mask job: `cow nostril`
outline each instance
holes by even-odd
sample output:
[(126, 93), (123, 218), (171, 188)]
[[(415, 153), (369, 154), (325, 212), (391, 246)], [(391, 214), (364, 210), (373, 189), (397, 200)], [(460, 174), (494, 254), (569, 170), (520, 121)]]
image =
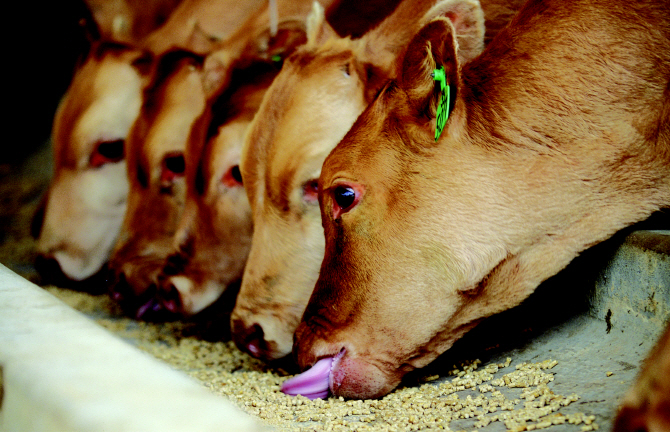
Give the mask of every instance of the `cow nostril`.
[(152, 297), (146, 302), (138, 307), (135, 316), (135, 318), (139, 320), (142, 319), (146, 321), (157, 318), (162, 308), (162, 307), (158, 299)]
[(133, 297), (132, 289), (126, 278), (125, 274), (123, 272), (117, 273), (114, 277), (111, 273), (107, 280), (109, 285), (109, 292), (112, 299), (118, 302), (128, 299)]
[(262, 352), (263, 347), (264, 343), (264, 332), (262, 328), (259, 324), (255, 323), (251, 327), (247, 336), (245, 339), (246, 350), (254, 357), (259, 358)]
[(260, 324), (256, 323), (248, 327), (242, 319), (234, 319), (232, 322), (232, 326), (233, 338), (238, 348), (242, 351), (247, 352), (256, 358), (260, 358), (266, 348), (266, 342), (264, 339), (264, 332), (262, 327)]
[(179, 291), (173, 283), (169, 283), (166, 287), (159, 292), (160, 301), (165, 308), (169, 311), (173, 313), (178, 313), (181, 308), (181, 299)]

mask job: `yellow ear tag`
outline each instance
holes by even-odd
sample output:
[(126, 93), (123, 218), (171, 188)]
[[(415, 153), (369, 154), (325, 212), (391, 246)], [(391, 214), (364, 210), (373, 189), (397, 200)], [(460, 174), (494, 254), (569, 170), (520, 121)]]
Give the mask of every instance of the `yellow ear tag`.
[(450, 88), (447, 84), (445, 71), (443, 65), (439, 69), (435, 69), (432, 75), (434, 80), (440, 82), (441, 96), (437, 109), (436, 120), (435, 140), (437, 142), (444, 128), (449, 116), (450, 94)]

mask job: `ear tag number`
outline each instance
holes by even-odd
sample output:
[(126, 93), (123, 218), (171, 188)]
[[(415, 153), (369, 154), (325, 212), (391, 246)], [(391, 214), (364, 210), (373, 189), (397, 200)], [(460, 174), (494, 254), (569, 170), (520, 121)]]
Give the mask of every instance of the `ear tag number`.
[(443, 65), (439, 69), (435, 69), (432, 75), (434, 80), (440, 82), (441, 97), (437, 108), (436, 119), (435, 141), (437, 142), (444, 128), (449, 116), (450, 94), (450, 88), (447, 84), (445, 71)]

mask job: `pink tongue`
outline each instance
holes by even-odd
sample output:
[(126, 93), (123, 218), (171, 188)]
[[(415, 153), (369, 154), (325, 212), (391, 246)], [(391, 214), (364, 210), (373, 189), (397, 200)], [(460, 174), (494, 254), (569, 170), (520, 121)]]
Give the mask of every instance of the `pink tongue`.
[(301, 395), (310, 399), (325, 398), (329, 395), (329, 377), (333, 360), (332, 356), (320, 360), (311, 368), (301, 374), (287, 380), (282, 384), (281, 391), (288, 395), (294, 396)]

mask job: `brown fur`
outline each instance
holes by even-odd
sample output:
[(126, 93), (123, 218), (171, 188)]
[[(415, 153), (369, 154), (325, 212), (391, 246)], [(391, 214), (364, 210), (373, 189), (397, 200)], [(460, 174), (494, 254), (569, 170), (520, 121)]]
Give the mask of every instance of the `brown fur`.
[(408, 42), (421, 25), (434, 16), (448, 15), (455, 23), (459, 37), (459, 54), (465, 62), (478, 54), (483, 48), (483, 16), (478, 2), (418, 0), (402, 2), (380, 25), (359, 39), (341, 38), (323, 19), (323, 14), (313, 13), (308, 24), (308, 42), (286, 61), (281, 72), (271, 86), (251, 127), (243, 150), (242, 172), (254, 219), (254, 231), (249, 258), (232, 318), (233, 335), (239, 347), (265, 359), (279, 358), (290, 352), (293, 334), (315, 283), (324, 249), (323, 234), (315, 192), (310, 190), (318, 177), (325, 157), (349, 129), (357, 117), (389, 79), (397, 75), (396, 57), (402, 54)]
[[(234, 0), (183, 0), (166, 24), (147, 38), (143, 46), (150, 51), (159, 54), (175, 49), (183, 49), (203, 55), (216, 51), (223, 45), (230, 46), (237, 40), (243, 39), (248, 42), (250, 34), (254, 34), (260, 29), (267, 29), (270, 19), (269, 4), (267, 0), (248, 0), (241, 2)], [(277, 0), (277, 16), (280, 21), (303, 20), (312, 8), (312, 1), (305, 0), (291, 1)], [(319, 0), (320, 4), (330, 12), (334, 5), (334, 0)], [(352, 28), (357, 30), (364, 27), (366, 23), (357, 22)]]
[[(107, 260), (123, 217), (127, 187), (125, 183), (125, 165), (123, 161), (102, 166), (92, 166), (91, 159), (100, 144), (124, 141), (140, 109), (142, 89), (150, 79), (136, 65), (143, 57), (142, 51), (133, 48), (100, 42), (95, 42), (86, 59), (76, 72), (72, 82), (55, 115), (52, 136), (54, 163), (54, 174), (47, 199), (37, 245), (37, 254), (48, 260), (56, 260), (64, 276), (72, 280), (83, 280), (97, 272)], [(58, 275), (43, 274), (47, 280)]]
[[(393, 389), (407, 371), (426, 365), (484, 318), (519, 304), (544, 280), (561, 270), (580, 252), (664, 206), (670, 206), (670, 19), (665, 1), (531, 0), (478, 58), (461, 68), (455, 57), (452, 26), (442, 19), (430, 23), (415, 37), (405, 57), (400, 78), (385, 89), (326, 160), (320, 180), (320, 197), (326, 240), (326, 252), (319, 279), (296, 336), (295, 352), (300, 365), (307, 368), (319, 358), (344, 352), (331, 371), (331, 390), (337, 395), (360, 398), (379, 397)], [(429, 73), (444, 64), (456, 102), (440, 141), (434, 141), (435, 107), (438, 95)], [(361, 191), (358, 204), (334, 219), (334, 187), (344, 184)]]
[[(261, 63), (237, 71), (229, 90), (210, 103), (203, 123), (211, 129), (218, 124), (216, 133), (210, 137), (192, 137), (187, 147), (186, 158), (190, 166), (188, 170), (188, 187), (184, 212), (174, 239), (174, 250), (168, 260), (161, 276), (158, 296), (166, 300), (172, 299), (176, 301), (174, 310), (188, 315), (198, 312), (218, 298), (229, 286), (240, 280), (247, 257), (252, 233), (252, 223), (248, 201), (242, 185), (231, 181), (229, 172), (235, 167), (239, 167), (241, 150), (244, 134), (259, 106), (263, 95), (280, 68), (271, 64)], [(212, 121), (213, 113), (219, 118)], [(206, 146), (200, 145), (207, 140)]]
[(182, 0), (112, 0), (84, 0), (96, 24), (99, 35), (102, 40), (111, 41), (134, 45), (165, 23), (171, 14)]
[(200, 55), (205, 55), (214, 51), (240, 28), (244, 26), (245, 22), (262, 13), (263, 6), (267, 4), (267, 1), (259, 0), (253, 0), (241, 2), (233, 0), (182, 0), (167, 22), (156, 31), (149, 35), (142, 43), (143, 48), (159, 56), (172, 50), (178, 49), (187, 50)]
[(156, 286), (157, 277), (170, 250), (172, 236), (176, 229), (183, 205), (185, 190), (183, 174), (165, 181), (165, 159), (175, 155), (182, 155), (194, 123), (204, 110), (206, 102), (201, 80), (201, 63), (189, 54), (171, 53), (172, 59), (163, 58), (163, 64), (159, 66), (156, 81), (147, 89), (143, 108), (131, 131), (127, 147), (128, 178), (130, 185), (127, 209), (120, 237), (110, 260), (110, 268), (116, 275), (113, 290), (133, 307), (139, 306), (147, 300), (140, 297), (148, 289)]
[(625, 396), (614, 424), (613, 432), (634, 432), (638, 431), (657, 432), (662, 432), (670, 430), (670, 324), (643, 364), (637, 380)]
[[(250, 33), (240, 33), (205, 59), (190, 52), (178, 50), (168, 52), (162, 56), (154, 71), (154, 82), (145, 92), (143, 109), (133, 128), (128, 147), (128, 174), (131, 186), (128, 207), (121, 235), (110, 262), (110, 267), (114, 273), (112, 292), (131, 310), (150, 304), (158, 307), (167, 300), (166, 290), (171, 291), (170, 300), (174, 300), (175, 291), (170, 281), (158, 292), (159, 278), (166, 258), (174, 252), (174, 239), (184, 206), (187, 186), (184, 177), (187, 172), (195, 172), (209, 124), (207, 105), (228, 88), (232, 70), (243, 68), (251, 63), (268, 60), (268, 55), (280, 54), (287, 57), (305, 38), (304, 17), (303, 24), (293, 18), (281, 21), (276, 37), (269, 36), (268, 23)], [(199, 295), (209, 295), (207, 303), (217, 298), (200, 286), (190, 295), (181, 296), (179, 307), (171, 308), (175, 312), (190, 314), (202, 309), (203, 301), (194, 301)], [(173, 156), (183, 157), (185, 170), (174, 178), (165, 179), (167, 159)], [(233, 268), (241, 267), (240, 256), (245, 257), (247, 251), (240, 252), (231, 247), (235, 254), (229, 257)], [(228, 283), (235, 279), (237, 271), (233, 270), (231, 275), (220, 275)], [(249, 117), (251, 111), (240, 106), (240, 110)], [(190, 158), (183, 155), (190, 142)], [(243, 201), (239, 210), (243, 211), (247, 202)], [(218, 251), (219, 259), (225, 255), (224, 251)], [(217, 285), (215, 289), (222, 291), (225, 286)], [(199, 274), (198, 279), (204, 280), (205, 274)], [(269, 85), (261, 80), (261, 87)], [(205, 249), (201, 241), (198, 249)]]

